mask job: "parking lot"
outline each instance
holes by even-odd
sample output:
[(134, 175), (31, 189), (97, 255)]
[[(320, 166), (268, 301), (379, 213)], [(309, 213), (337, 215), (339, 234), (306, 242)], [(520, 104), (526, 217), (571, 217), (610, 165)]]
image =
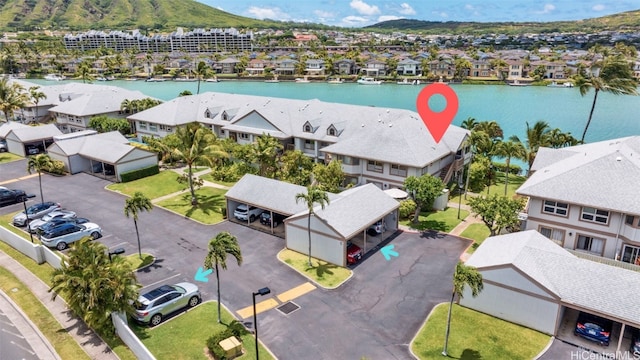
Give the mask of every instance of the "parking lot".
[[(281, 359), (410, 359), (409, 343), (434, 305), (450, 298), (452, 272), (459, 257), (470, 242), (466, 240), (437, 233), (410, 234), (401, 233), (391, 241), (399, 255), (388, 261), (379, 253), (373, 253), (355, 268), (353, 278), (336, 290), (314, 290), (294, 300), (300, 309), (288, 315), (273, 309), (259, 315), (261, 340)], [(244, 261), (240, 268), (230, 259), (227, 270), (220, 274), (222, 302), (234, 313), (252, 304), (252, 292), (266, 286), (270, 287), (273, 297), (306, 282), (305, 278), (276, 259), (277, 253), (284, 248), (284, 240), (261, 231), (227, 221), (214, 225), (203, 225), (156, 207), (149, 213), (140, 213), (139, 222), (142, 251), (158, 257), (155, 264), (137, 274), (138, 280), (146, 287), (182, 281), (191, 281), (204, 260), (208, 241), (221, 231), (229, 231), (238, 238)], [(43, 188), (45, 200), (57, 201), (65, 208), (98, 223), (103, 229), (103, 238), (98, 240), (111, 248), (124, 247), (127, 254), (137, 253), (134, 223), (123, 215), (125, 197), (104, 189), (109, 181), (85, 174), (61, 177), (43, 176)], [(23, 161), (0, 165), (0, 182), (26, 175), (26, 166)], [(39, 193), (37, 176), (6, 185), (31, 193)], [(215, 299), (215, 281), (199, 284), (205, 300)], [(0, 208), (1, 213), (16, 212), (22, 208), (21, 204)]]

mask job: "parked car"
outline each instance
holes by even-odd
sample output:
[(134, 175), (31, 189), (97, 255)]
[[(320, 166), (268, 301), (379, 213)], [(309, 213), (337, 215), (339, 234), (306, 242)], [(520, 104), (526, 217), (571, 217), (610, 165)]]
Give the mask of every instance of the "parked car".
[(375, 223), (370, 226), (367, 231), (367, 234), (371, 236), (375, 236), (381, 234), (385, 231), (386, 231), (386, 225), (383, 219), (379, 220)]
[(29, 221), (40, 218), (45, 215), (53, 211), (60, 209), (60, 204), (52, 202), (46, 202), (42, 203), (35, 204), (27, 208), (26, 215), (24, 211), (17, 214), (13, 217), (13, 225), (21, 227), (26, 225), (28, 216)]
[(347, 264), (350, 265), (357, 263), (362, 257), (362, 251), (360, 247), (348, 240), (347, 245)]
[(134, 304), (135, 311), (133, 315), (134, 319), (138, 322), (155, 326), (161, 323), (164, 317), (186, 307), (194, 307), (200, 303), (201, 299), (201, 295), (196, 284), (184, 282), (173, 285), (164, 285), (154, 289), (139, 296), (137, 300)]
[(26, 193), (22, 190), (13, 189), (9, 189), (5, 187), (0, 187), (0, 205), (7, 205), (21, 202), (26, 201), (27, 197)]
[[(268, 211), (263, 211), (260, 216), (260, 223), (267, 226), (271, 227), (272, 218), (271, 213)], [(273, 227), (277, 227), (278, 225), (282, 223), (285, 217), (279, 214), (275, 213), (273, 213)]]
[(90, 237), (95, 240), (102, 237), (102, 230), (96, 223), (86, 223), (81, 225), (77, 225), (72, 223), (66, 223), (52, 228), (41, 234), (40, 239), (43, 244), (49, 247), (54, 247), (60, 251), (66, 249), (68, 245), (85, 237)]
[(5, 139), (0, 139), (0, 152), (7, 152), (8, 150), (8, 146)]
[(32, 145), (28, 145), (26, 146), (25, 147), (25, 151), (27, 155), (36, 155), (40, 153), (40, 149), (36, 146)]
[(72, 219), (76, 218), (76, 213), (72, 211), (66, 210), (55, 210), (43, 216), (42, 218), (33, 220), (29, 223), (28, 230), (31, 233), (35, 233), (38, 228), (48, 222), (54, 219)]
[(632, 333), (632, 339), (631, 343), (630, 350), (634, 356), (635, 355), (638, 354), (640, 357), (640, 329), (635, 329)]
[(586, 339), (600, 343), (601, 345), (608, 346), (609, 344), (612, 326), (612, 321), (595, 315), (580, 312), (578, 318), (574, 332), (574, 334), (578, 335)]
[(67, 223), (71, 223), (79, 225), (84, 224), (90, 222), (90, 220), (86, 218), (77, 217), (75, 218), (63, 218), (53, 219), (43, 224), (37, 228), (36, 233), (41, 234), (48, 231), (53, 228), (60, 225)]
[(253, 222), (261, 214), (263, 210), (250, 205), (249, 207), (245, 204), (241, 204), (236, 207), (234, 213), (234, 217), (239, 220), (246, 221)]

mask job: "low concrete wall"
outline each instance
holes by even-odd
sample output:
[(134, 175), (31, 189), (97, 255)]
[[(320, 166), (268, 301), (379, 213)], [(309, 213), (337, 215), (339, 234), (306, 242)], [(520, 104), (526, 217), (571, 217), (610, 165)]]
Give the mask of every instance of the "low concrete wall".
[(26, 240), (14, 233), (4, 227), (0, 226), (0, 240), (6, 243), (20, 252), (34, 260), (37, 264), (41, 264), (45, 262), (43, 254), (41, 250), (41, 245), (31, 243), (30, 241)]
[(40, 246), (43, 256), (46, 262), (54, 268), (57, 269), (61, 268), (62, 260), (63, 259), (59, 256), (52, 250), (45, 246)]
[(126, 314), (120, 314), (113, 312), (115, 313), (111, 313), (112, 320), (116, 329), (116, 333), (129, 348), (136, 356), (140, 360), (155, 360), (156, 358), (149, 351), (128, 326), (126, 320)]

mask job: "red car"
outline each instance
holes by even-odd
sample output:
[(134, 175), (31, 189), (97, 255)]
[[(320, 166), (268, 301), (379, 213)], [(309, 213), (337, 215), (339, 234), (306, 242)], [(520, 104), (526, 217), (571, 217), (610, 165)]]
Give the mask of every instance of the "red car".
[(354, 244), (350, 241), (348, 241), (347, 244), (347, 264), (350, 265), (357, 263), (362, 257), (362, 251), (360, 247)]

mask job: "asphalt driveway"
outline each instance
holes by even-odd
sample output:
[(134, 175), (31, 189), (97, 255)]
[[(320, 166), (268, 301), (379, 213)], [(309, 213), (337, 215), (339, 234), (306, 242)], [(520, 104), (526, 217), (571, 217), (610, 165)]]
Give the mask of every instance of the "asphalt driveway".
[[(399, 255), (388, 261), (378, 252), (373, 254), (355, 268), (354, 276), (337, 290), (316, 289), (294, 300), (300, 309), (288, 315), (272, 309), (258, 315), (261, 340), (281, 359), (410, 359), (409, 343), (435, 304), (448, 300), (451, 289), (451, 278), (457, 259), (470, 242), (456, 237), (434, 233), (430, 234), (400, 233), (391, 241)], [(139, 218), (142, 250), (158, 257), (156, 264), (138, 273), (138, 280), (147, 287), (166, 282), (193, 281), (193, 276), (204, 261), (208, 241), (221, 231), (229, 231), (239, 239), (244, 262), (239, 268), (231, 257), (227, 260), (228, 269), (220, 274), (222, 301), (233, 313), (252, 304), (252, 292), (268, 285), (274, 296), (301, 284), (308, 280), (277, 260), (276, 255), (284, 246), (284, 240), (228, 221), (214, 225), (203, 225), (155, 207), (151, 213), (142, 213)], [(62, 206), (98, 223), (104, 229), (104, 237), (99, 240), (110, 248), (125, 247), (127, 255), (138, 252), (133, 220), (125, 218), (123, 211), (125, 197), (104, 189), (109, 182), (86, 173), (63, 177), (43, 176), (44, 200), (59, 201)], [(24, 161), (0, 165), (0, 182), (26, 173)], [(37, 176), (7, 185), (33, 193), (39, 193)], [(205, 300), (215, 299), (215, 277), (212, 273), (209, 283), (199, 283)], [(21, 210), (21, 204), (0, 208), (0, 213)]]

